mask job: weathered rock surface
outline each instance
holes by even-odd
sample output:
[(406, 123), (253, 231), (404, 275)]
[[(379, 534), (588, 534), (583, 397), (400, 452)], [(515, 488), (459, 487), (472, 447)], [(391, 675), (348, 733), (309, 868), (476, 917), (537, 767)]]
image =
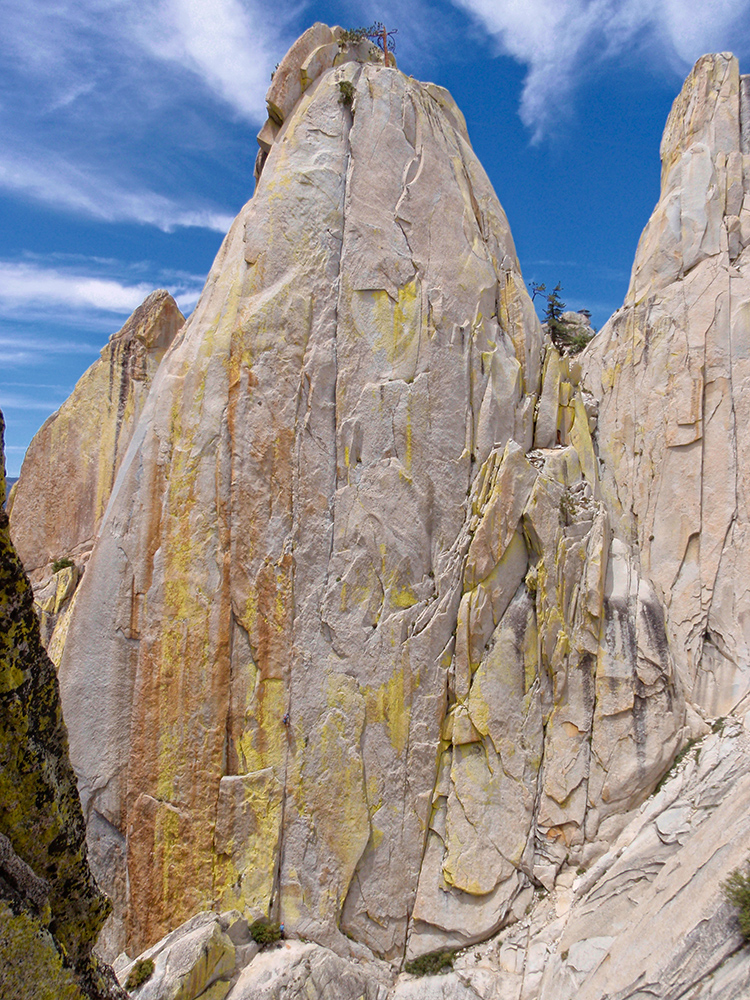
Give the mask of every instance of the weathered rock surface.
[[(237, 977), (236, 973), (254, 958), (260, 950), (250, 937), (247, 921), (236, 912), (221, 914), (202, 912), (194, 916), (139, 957), (138, 962), (153, 961), (153, 971), (144, 984), (131, 992), (139, 1000), (192, 1000), (199, 997), (223, 1000)], [(125, 985), (135, 964), (124, 956), (113, 963), (120, 982)]]
[[(203, 909), (270, 915), (301, 941), (255, 957), (238, 976), (198, 984), (205, 996), (269, 996), (474, 997), (495, 1000), (676, 998), (740, 1000), (749, 968), (718, 886), (746, 852), (747, 736), (735, 719), (653, 797), (648, 798), (688, 737), (708, 733), (705, 716), (745, 711), (745, 569), (744, 338), (750, 337), (742, 221), (746, 171), (736, 62), (726, 55), (701, 59), (677, 100), (665, 132), (663, 196), (642, 238), (626, 304), (581, 356), (563, 355), (544, 339), (522, 281), (506, 218), (471, 150), (462, 117), (447, 94), (338, 44), (337, 30), (317, 24), (290, 50), (271, 86), (257, 192), (230, 229), (195, 312), (161, 364), (121, 468), (70, 621), (59, 673), (94, 865), (116, 906), (101, 947), (133, 954)], [(421, 981), (372, 971), (439, 948), (467, 948), (452, 974)]]
[(293, 941), (262, 953), (244, 970), (228, 995), (226, 1000), (348, 1000), (355, 997), (359, 1000), (387, 1000), (388, 989), (376, 974), (366, 967), (344, 960), (331, 951), (318, 945)]
[[(239, 974), (235, 971), (228, 1000), (292, 997), (349, 1000), (372, 997), (381, 1000), (594, 1000), (657, 997), (699, 1000), (745, 1000), (750, 986), (750, 962), (733, 908), (726, 903), (720, 885), (730, 871), (745, 862), (750, 841), (750, 732), (740, 719), (726, 719), (692, 747), (659, 789), (630, 816), (630, 822), (590, 869), (566, 870), (549, 895), (537, 893), (518, 922), (494, 937), (455, 956), (453, 971), (421, 978), (343, 959), (312, 943), (288, 942), (253, 957)], [(205, 927), (221, 918), (206, 914), (194, 919)], [(172, 993), (148, 993), (149, 1000), (161, 1000)], [(188, 1000), (204, 995), (197, 992), (180, 998)]]
[(95, 884), (87, 863), (84, 822), (73, 772), (70, 763), (55, 671), (40, 642), (38, 621), (34, 613), (31, 587), (10, 540), (7, 515), (2, 506), (5, 496), (4, 459), (2, 455), (3, 419), (0, 413), (0, 996), (15, 1000), (102, 1000), (123, 996), (110, 971), (92, 955), (92, 949), (110, 906)]
[[(118, 470), (147, 397), (153, 376), (164, 354), (185, 321), (170, 293), (158, 290), (149, 295), (102, 350), (100, 358), (82, 376), (68, 400), (45, 423), (30, 444), (18, 483), (13, 492), (9, 511), (12, 538), (34, 587), (43, 640), (56, 664), (59, 660), (65, 637), (64, 613), (69, 607), (82, 568), (87, 561)], [(74, 566), (54, 574), (53, 562), (68, 559)]]
[[(112, 947), (145, 945), (192, 913), (213, 903), (255, 912), (271, 909), (295, 932), (351, 949), (338, 927), (383, 955), (401, 954), (417, 889), (446, 703), (471, 517), (468, 501), (478, 470), (497, 463), (510, 438), (530, 446), (539, 367), (540, 329), (521, 279), (505, 217), (445, 95), (380, 65), (349, 62), (325, 72), (305, 91), (273, 144), (257, 190), (225, 241), (195, 313), (160, 366), (78, 596), (60, 673), (95, 865), (115, 899), (124, 934)], [(515, 542), (511, 577), (486, 586), (498, 617), (524, 578)], [(353, 109), (340, 101), (342, 80), (354, 86)], [(508, 882), (508, 862), (501, 862), (496, 879)]]
[(750, 977), (750, 963), (734, 910), (725, 901), (719, 885), (731, 870), (745, 861), (750, 837), (750, 739), (747, 728), (735, 718), (693, 748), (662, 788), (642, 805), (608, 851), (590, 870), (567, 874), (548, 897), (537, 902), (530, 915), (496, 939), (456, 959), (456, 975), (468, 988), (467, 996), (496, 1000), (619, 1000), (646, 997), (740, 1000), (746, 996)]
[(667, 630), (678, 673), (688, 697), (714, 716), (750, 706), (750, 619), (745, 581), (750, 573), (750, 527), (747, 498), (750, 469), (750, 427), (747, 386), (750, 345), (750, 163), (746, 150), (750, 129), (749, 108), (741, 109), (742, 80), (735, 57), (726, 54), (703, 57), (695, 66), (669, 116), (662, 143), (662, 196), (640, 240), (626, 301), (587, 351), (587, 385), (600, 401), (598, 443), (603, 466), (604, 492), (619, 535), (638, 547), (640, 563), (666, 613)]

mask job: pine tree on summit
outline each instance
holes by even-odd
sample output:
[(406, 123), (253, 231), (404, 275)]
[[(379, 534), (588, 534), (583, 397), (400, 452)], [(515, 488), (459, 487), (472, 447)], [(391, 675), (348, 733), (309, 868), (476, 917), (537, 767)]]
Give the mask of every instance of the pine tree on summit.
[[(564, 319), (563, 314), (566, 308), (566, 303), (561, 300), (560, 295), (563, 286), (558, 282), (554, 289), (547, 296), (547, 306), (544, 319), (550, 337), (554, 345), (559, 351), (570, 354), (574, 354), (580, 352), (592, 338), (595, 332), (586, 322), (584, 325)], [(545, 286), (537, 286), (536, 291), (540, 290)], [(588, 312), (584, 311), (582, 315), (589, 316)]]

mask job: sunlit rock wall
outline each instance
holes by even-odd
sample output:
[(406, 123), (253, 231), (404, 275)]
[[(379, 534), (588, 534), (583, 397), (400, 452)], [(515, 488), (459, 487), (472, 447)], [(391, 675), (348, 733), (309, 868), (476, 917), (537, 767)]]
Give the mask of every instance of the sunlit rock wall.
[(685, 736), (685, 707), (658, 595), (609, 500), (596, 447), (598, 400), (582, 383), (581, 365), (542, 344), (541, 330), (523, 283), (505, 215), (471, 149), (461, 114), (445, 91), (384, 67), (370, 47), (341, 43), (336, 31), (317, 24), (291, 48), (269, 90), (270, 120), (260, 134), (259, 187), (228, 233), (194, 313), (160, 365), (122, 466), (76, 601), (59, 673), (95, 868), (116, 906), (101, 947), (137, 951), (200, 910), (212, 907), (281, 919), (288, 930), (350, 955), (375, 953), (390, 960), (482, 939), (518, 917), (560, 873), (599, 858), (653, 788)]
[(607, 498), (620, 537), (639, 551), (640, 566), (665, 610), (670, 647), (687, 695), (712, 716), (750, 707), (750, 598), (745, 581), (750, 579), (750, 523), (748, 519), (748, 476), (750, 472), (750, 200), (750, 107), (740, 99), (748, 84), (733, 56), (726, 54), (702, 57), (672, 107), (662, 142), (662, 196), (640, 240), (626, 301), (587, 351), (587, 384), (600, 400), (599, 447)]
[[(512, 439), (529, 448), (539, 372), (540, 330), (521, 278), (505, 217), (466, 139), (462, 118), (446, 93), (379, 65), (348, 61), (324, 73), (303, 93), (272, 146), (255, 196), (231, 228), (194, 314), (160, 368), (83, 582), (61, 667), (61, 682), (94, 855), (110, 876), (130, 940), (144, 943), (209, 901), (279, 912), (289, 927), (337, 942), (339, 925), (386, 955), (402, 949), (420, 869), (448, 692), (474, 481), (491, 455)], [(341, 100), (344, 80), (355, 87), (352, 108)], [(129, 888), (115, 862), (127, 852)]]
[(18, 483), (13, 492), (10, 520), (13, 538), (26, 569), (35, 583), (55, 559), (85, 557), (91, 548), (114, 481), (159, 362), (185, 320), (173, 299), (166, 291), (155, 291), (144, 301), (118, 332), (112, 335), (97, 361), (84, 373), (68, 400), (46, 421), (29, 446)]
[[(66, 635), (70, 608), (80, 576), (91, 551), (117, 472), (146, 399), (154, 373), (184, 320), (173, 298), (164, 290), (153, 292), (109, 340), (100, 357), (81, 377), (68, 400), (42, 426), (27, 450), (20, 477), (11, 494), (10, 523), (13, 540), (33, 584), (43, 641), (54, 663), (59, 663)], [(68, 565), (54, 573), (55, 561), (66, 561)]]

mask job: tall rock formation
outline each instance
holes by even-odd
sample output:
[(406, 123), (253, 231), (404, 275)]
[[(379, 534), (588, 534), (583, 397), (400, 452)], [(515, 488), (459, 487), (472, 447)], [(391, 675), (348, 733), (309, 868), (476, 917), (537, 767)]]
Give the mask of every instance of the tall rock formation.
[[(21, 477), (11, 494), (10, 521), (12, 535), (23, 564), (34, 585), (44, 641), (54, 661), (59, 662), (67, 624), (66, 613), (91, 550), (119, 468), (147, 396), (156, 369), (185, 320), (171, 295), (162, 289), (149, 295), (118, 332), (111, 336), (100, 357), (81, 377), (69, 398), (44, 424), (31, 442), (24, 461)], [(60, 560), (69, 564), (55, 573), (52, 566)]]
[(587, 383), (601, 402), (599, 417), (599, 453), (604, 469), (605, 492), (620, 535), (637, 548), (642, 572), (650, 579), (665, 610), (670, 644), (685, 692), (711, 716), (750, 709), (750, 598), (743, 582), (750, 577), (750, 524), (747, 499), (750, 471), (750, 399), (746, 390), (750, 371), (750, 106), (747, 77), (740, 77), (737, 60), (729, 54), (705, 56), (696, 65), (671, 111), (662, 142), (662, 188), (660, 200), (641, 238), (626, 300), (588, 351)]
[(506, 218), (468, 142), (463, 118), (445, 90), (407, 77), (318, 24), (297, 42), (279, 68), (268, 97), (272, 117), (259, 138), (267, 152), (257, 190), (224, 242), (196, 311), (161, 365), (120, 474), (81, 591), (59, 671), (94, 861), (117, 908), (106, 946), (139, 948), (205, 905), (272, 914), (291, 931), (355, 954), (358, 941), (389, 960), (435, 947), (481, 939), (524, 911), (535, 885), (552, 886), (559, 868), (600, 852), (661, 775), (678, 745), (684, 713), (657, 599), (629, 546), (612, 538), (591, 437), (596, 418), (575, 366), (548, 350), (541, 396), (541, 330), (524, 287)]
[(87, 863), (84, 822), (68, 751), (55, 671), (41, 644), (38, 623), (32, 607), (32, 590), (8, 535), (8, 517), (2, 506), (5, 496), (3, 440), (4, 422), (0, 413), (0, 996), (17, 1000), (107, 1000), (126, 996), (117, 987), (111, 972), (92, 955), (92, 948), (111, 906), (96, 886)]
[[(673, 108), (664, 139), (664, 194), (641, 242), (626, 305), (578, 359), (546, 346), (522, 280), (506, 218), (469, 144), (461, 114), (445, 91), (384, 66), (368, 43), (345, 42), (340, 30), (316, 24), (287, 53), (268, 92), (269, 120), (259, 136), (258, 187), (225, 239), (194, 314), (164, 357), (122, 463), (72, 617), (59, 674), (94, 866), (116, 907), (101, 946), (133, 954), (203, 908), (269, 916), (314, 943), (257, 962), (231, 986), (231, 998), (280, 994), (318, 996), (342, 958), (399, 960), (504, 934), (487, 963), (429, 991), (404, 980), (390, 996), (544, 1000), (648, 995), (740, 998), (747, 973), (718, 883), (741, 858), (746, 821), (731, 816), (732, 774), (744, 803), (748, 739), (738, 720), (710, 732), (702, 716), (744, 708), (743, 590), (725, 582), (743, 564), (742, 338), (745, 334), (742, 81), (731, 56), (708, 57), (699, 63)], [(690, 735), (705, 737), (703, 753), (649, 798)], [(693, 944), (709, 922), (700, 961), (665, 932), (676, 922)], [(703, 972), (722, 967), (726, 991), (714, 994)], [(388, 978), (381, 963), (369, 991), (380, 999)], [(693, 917), (686, 904), (692, 879), (702, 908)]]
[[(159, 369), (81, 589), (61, 668), (68, 723), (95, 857), (111, 873), (113, 855), (127, 856), (129, 899), (119, 899), (130, 942), (145, 943), (210, 901), (280, 913), (288, 927), (345, 945), (339, 926), (388, 956), (402, 951), (419, 875), (445, 707), (469, 529), (471, 484), (488, 461), (494, 467), (511, 438), (530, 444), (539, 368), (540, 329), (524, 287), (505, 217), (469, 145), (461, 116), (446, 93), (377, 64), (349, 60), (324, 72), (297, 98), (272, 146), (255, 197), (235, 220), (195, 312)], [(287, 59), (312, 62), (298, 42)]]
[(12, 494), (10, 509), (11, 529), (25, 568), (34, 582), (42, 577), (54, 561), (66, 557), (79, 560), (88, 556), (120, 465), (141, 412), (157, 367), (185, 320), (171, 295), (162, 289), (149, 295), (101, 351), (101, 357), (82, 375), (70, 397), (44, 424), (29, 446), (19, 480)]

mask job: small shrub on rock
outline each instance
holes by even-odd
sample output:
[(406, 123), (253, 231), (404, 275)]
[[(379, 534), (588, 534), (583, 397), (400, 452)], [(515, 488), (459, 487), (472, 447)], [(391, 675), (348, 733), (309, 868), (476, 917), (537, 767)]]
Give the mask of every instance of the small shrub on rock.
[(269, 921), (263, 918), (261, 918), (253, 922), (249, 928), (250, 934), (254, 941), (262, 947), (272, 944), (280, 940), (282, 935), (280, 925)]
[(350, 108), (352, 107), (355, 91), (353, 83), (347, 80), (343, 80), (338, 83), (340, 93), (339, 102), (345, 106)]
[(54, 561), (52, 567), (53, 573), (57, 573), (63, 569), (73, 567), (74, 563), (71, 559), (67, 557), (62, 558)]
[(150, 979), (154, 971), (154, 961), (150, 958), (146, 958), (135, 962), (126, 980), (125, 987), (128, 992), (132, 992)]
[(723, 882), (721, 887), (726, 900), (739, 909), (738, 915), (741, 933), (746, 941), (750, 941), (750, 870), (738, 868), (731, 872), (727, 879)]
[(413, 960), (406, 962), (404, 968), (407, 973), (417, 976), (421, 976), (436, 975), (447, 971), (453, 968), (454, 951), (437, 951), (419, 957)]

